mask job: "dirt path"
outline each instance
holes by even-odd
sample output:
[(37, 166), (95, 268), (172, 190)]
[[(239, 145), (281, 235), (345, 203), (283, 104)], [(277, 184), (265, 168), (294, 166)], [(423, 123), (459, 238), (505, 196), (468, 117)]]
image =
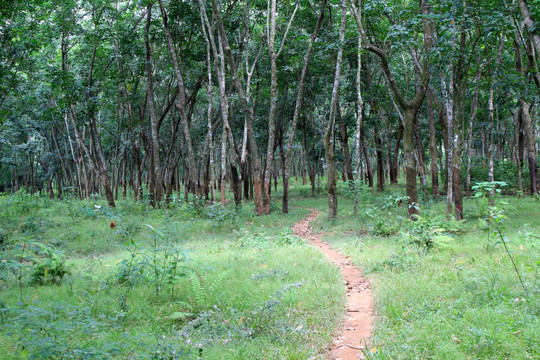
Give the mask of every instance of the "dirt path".
[(316, 247), (329, 258), (331, 262), (340, 268), (347, 289), (346, 318), (341, 331), (338, 337), (334, 339), (334, 344), (330, 350), (331, 358), (338, 360), (362, 359), (364, 357), (361, 350), (367, 345), (365, 341), (372, 336), (373, 328), (373, 320), (374, 302), (369, 282), (362, 277), (361, 271), (350, 262), (348, 258), (342, 255), (333, 249), (327, 244), (320, 240), (318, 236), (312, 233), (310, 223), (321, 213), (313, 209), (311, 214), (303, 220), (293, 226), (295, 234), (310, 241), (310, 244)]

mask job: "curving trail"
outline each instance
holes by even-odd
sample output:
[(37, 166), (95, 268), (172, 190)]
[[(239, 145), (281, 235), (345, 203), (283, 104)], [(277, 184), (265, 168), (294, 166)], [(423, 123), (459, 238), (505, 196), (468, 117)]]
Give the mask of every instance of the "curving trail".
[(316, 210), (312, 210), (311, 214), (301, 221), (293, 226), (295, 234), (308, 240), (310, 244), (316, 247), (329, 258), (331, 262), (340, 268), (347, 289), (346, 318), (342, 328), (338, 337), (334, 339), (334, 343), (330, 350), (331, 358), (338, 360), (345, 360), (360, 359), (364, 358), (362, 351), (367, 345), (373, 333), (373, 323), (374, 301), (370, 286), (369, 281), (362, 277), (361, 271), (349, 261), (347, 257), (342, 255), (333, 249), (327, 244), (320, 240), (318, 236), (312, 233), (310, 223), (321, 213)]

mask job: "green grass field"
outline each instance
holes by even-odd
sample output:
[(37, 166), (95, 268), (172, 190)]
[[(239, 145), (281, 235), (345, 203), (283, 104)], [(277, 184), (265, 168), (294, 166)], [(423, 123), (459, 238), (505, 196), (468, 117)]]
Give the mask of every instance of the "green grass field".
[[(244, 204), (241, 210), (174, 201), (169, 208), (156, 210), (144, 204), (119, 201), (117, 209), (107, 209), (103, 200), (53, 200), (21, 194), (0, 197), (0, 239), (2, 243), (0, 270), (0, 359), (11, 359), (324, 359), (343, 318), (344, 290), (339, 273), (317, 250), (292, 234), (291, 226), (309, 213), (309, 208), (327, 210), (324, 189), (313, 199), (308, 185), (293, 184), (290, 215), (279, 213), (279, 191), (273, 195), (275, 208), (270, 216), (254, 217), (251, 203)], [(529, 198), (502, 197), (495, 202), (506, 214), (503, 231), (527, 292), (522, 287), (503, 245), (487, 229), (483, 199), (465, 200), (466, 220), (458, 223), (446, 220), (443, 203), (433, 201), (421, 204), (422, 221), (415, 223), (405, 219), (405, 209), (395, 202), (404, 189), (396, 188), (380, 193), (361, 188), (359, 215), (353, 215), (352, 193), (340, 183), (339, 217), (331, 223), (322, 215), (313, 226), (315, 231), (359, 266), (372, 284), (376, 301), (376, 327), (372, 346), (366, 352), (372, 359), (540, 359), (540, 220), (539, 201)]]

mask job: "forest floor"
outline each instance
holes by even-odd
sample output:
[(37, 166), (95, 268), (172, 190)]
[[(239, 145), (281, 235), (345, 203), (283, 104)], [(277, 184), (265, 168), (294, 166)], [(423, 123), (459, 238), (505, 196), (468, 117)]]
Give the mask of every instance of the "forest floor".
[(310, 224), (313, 221), (322, 213), (312, 209), (310, 215), (293, 226), (295, 234), (307, 240), (329, 258), (332, 264), (339, 267), (347, 290), (346, 317), (339, 335), (335, 340), (330, 352), (332, 357), (337, 360), (353, 360), (363, 358), (373, 332), (373, 326), (374, 302), (369, 282), (363, 277), (360, 269), (351, 263), (350, 259), (338, 252), (321, 240), (319, 236), (313, 233)]
[[(196, 199), (175, 199), (169, 206), (154, 210), (146, 201), (119, 200), (117, 208), (109, 209), (103, 199), (50, 198), (22, 193), (0, 196), (0, 359), (73, 359), (327, 359), (331, 356), (345, 358), (339, 351), (347, 349), (370, 360), (381, 359), (540, 359), (540, 202), (532, 197), (501, 196), (495, 203), (501, 216), (499, 224), (486, 220), (487, 202), (482, 198), (465, 200), (465, 221), (447, 220), (442, 200), (421, 200), (421, 218), (415, 222), (406, 219), (401, 186), (391, 187), (381, 193), (361, 187), (358, 214), (353, 214), (353, 195), (344, 182), (339, 188), (339, 215), (331, 222), (326, 217), (327, 198), (323, 187), (311, 196), (310, 186), (292, 181), (290, 214), (284, 215), (274, 206), (270, 215), (255, 217), (251, 201), (236, 210), (233, 204), (207, 206)], [(370, 326), (346, 325), (362, 308), (349, 300), (354, 294), (365, 295), (373, 292), (373, 335), (367, 347), (361, 341), (370, 335), (347, 336), (350, 328), (369, 331)], [(319, 250), (324, 242), (344, 257), (331, 252), (335, 263), (349, 266), (366, 280), (344, 282), (343, 273)], [(493, 231), (500, 229), (524, 284), (524, 291), (500, 237)], [(275, 200), (281, 195), (279, 187), (272, 195)]]

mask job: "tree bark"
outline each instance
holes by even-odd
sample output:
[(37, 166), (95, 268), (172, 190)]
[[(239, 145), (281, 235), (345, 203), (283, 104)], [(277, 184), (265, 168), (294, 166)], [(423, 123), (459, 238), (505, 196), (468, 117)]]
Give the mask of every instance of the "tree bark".
[(326, 156), (327, 168), (328, 200), (328, 219), (333, 220), (337, 215), (338, 203), (337, 205), (336, 179), (335, 148), (335, 121), (338, 103), (339, 91), (339, 85), (341, 73), (341, 67), (343, 55), (343, 44), (345, 35), (347, 8), (347, 0), (342, 0), (341, 9), (341, 19), (339, 35), (339, 42), (334, 77), (330, 111), (328, 125), (324, 137), (324, 143)]
[(303, 94), (305, 86), (305, 81), (307, 77), (309, 64), (311, 57), (313, 46), (322, 23), (324, 16), (326, 0), (323, 0), (320, 13), (309, 43), (308, 48), (304, 57), (304, 62), (300, 78), (293, 118), (287, 134), (287, 142), (285, 158), (285, 165), (283, 179), (283, 187), (282, 210), (283, 213), (288, 213), (288, 201), (289, 197), (288, 195), (290, 171), (292, 159), (294, 136), (303, 102)]
[[(254, 106), (249, 93), (251, 76), (253, 72), (254, 66), (258, 60), (258, 55), (255, 59), (251, 68), (248, 72), (248, 78), (246, 81), (246, 86), (248, 93), (245, 92), (240, 81), (241, 77), (239, 76), (238, 69), (228, 39), (218, 6), (216, 1), (212, 0), (213, 14), (217, 24), (219, 36), (222, 42), (222, 46), (229, 62), (232, 75), (233, 84), (236, 89), (244, 108), (246, 117), (245, 117), (248, 133), (248, 141), (252, 158), (251, 159), (251, 164), (253, 172), (253, 179), (255, 210), (256, 215), (262, 215), (264, 212), (263, 195), (263, 191), (261, 175), (261, 166), (259, 158), (259, 153), (253, 125), (253, 120), (255, 113)], [(210, 26), (204, 8), (204, 2), (199, 0), (208, 29)]]
[(366, 49), (376, 54), (381, 59), (381, 65), (389, 84), (391, 90), (398, 103), (405, 112), (404, 121), (404, 158), (406, 173), (406, 188), (408, 199), (408, 218), (415, 219), (418, 212), (418, 204), (416, 180), (416, 163), (414, 153), (414, 128), (416, 125), (416, 118), (417, 112), (424, 100), (430, 79), (430, 73), (429, 54), (431, 50), (433, 41), (432, 38), (433, 34), (432, 25), (427, 15), (430, 13), (430, 6), (426, 0), (421, 3), (422, 20), (424, 29), (424, 60), (420, 82), (411, 101), (405, 100), (390, 69), (386, 52), (372, 44), (366, 45)]
[(440, 195), (439, 190), (438, 167), (438, 158), (436, 142), (435, 121), (434, 116), (433, 101), (431, 92), (428, 92), (427, 96), (428, 98), (428, 115), (429, 119), (430, 139), (429, 147), (431, 160), (430, 166), (431, 174), (431, 182), (432, 194), (438, 199)]
[(156, 114), (154, 99), (153, 80), (153, 71), (151, 51), (149, 40), (149, 31), (151, 23), (152, 11), (152, 6), (150, 3), (147, 7), (147, 20), (145, 34), (146, 67), (147, 83), (147, 93), (148, 109), (150, 117), (151, 127), (151, 139), (152, 159), (153, 183), (154, 191), (151, 195), (151, 201), (153, 206), (158, 206), (163, 198), (163, 182), (161, 174), (160, 158), (159, 154), (160, 150), (159, 141), (159, 131), (158, 120)]
[(539, 194), (538, 171), (538, 166), (536, 158), (536, 149), (535, 147), (536, 143), (534, 133), (533, 123), (532, 118), (530, 114), (531, 105), (522, 100), (521, 102), (522, 106), (522, 113), (523, 125), (526, 138), (527, 147), (526, 150), (529, 167), (530, 185), (530, 190), (531, 194)]

